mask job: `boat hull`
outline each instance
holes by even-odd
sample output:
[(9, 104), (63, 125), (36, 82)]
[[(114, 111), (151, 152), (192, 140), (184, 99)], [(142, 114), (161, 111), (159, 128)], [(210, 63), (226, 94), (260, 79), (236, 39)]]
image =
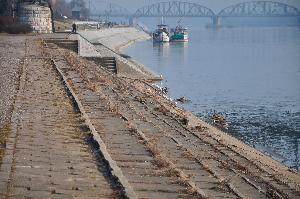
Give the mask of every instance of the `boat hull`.
[(169, 36), (164, 32), (157, 34), (153, 34), (153, 40), (156, 42), (169, 42), (170, 40)]
[(186, 39), (179, 39), (175, 40), (170, 40), (170, 42), (188, 42), (190, 40)]
[(185, 35), (181, 34), (178, 34), (180, 35), (173, 35), (170, 40), (172, 42), (186, 42), (190, 39), (188, 39), (188, 35), (184, 34)]

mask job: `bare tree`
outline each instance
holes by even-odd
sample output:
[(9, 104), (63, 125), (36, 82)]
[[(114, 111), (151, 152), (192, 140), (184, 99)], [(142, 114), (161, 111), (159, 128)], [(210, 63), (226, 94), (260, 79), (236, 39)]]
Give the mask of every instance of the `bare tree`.
[(51, 3), (51, 4), (55, 18), (56, 17), (69, 16), (67, 17), (71, 16), (71, 11), (72, 7), (71, 7), (70, 3), (68, 3), (64, 0), (52, 0)]
[(0, 3), (0, 16), (8, 16), (10, 13), (11, 8), (10, 3), (11, 5), (10, 0), (1, 0)]

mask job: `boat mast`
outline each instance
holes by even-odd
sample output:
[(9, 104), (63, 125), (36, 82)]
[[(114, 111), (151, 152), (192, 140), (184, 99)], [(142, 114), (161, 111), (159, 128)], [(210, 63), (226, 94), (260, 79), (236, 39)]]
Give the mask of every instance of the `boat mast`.
[(164, 19), (162, 15), (161, 19), (161, 23), (163, 26), (164, 22)]

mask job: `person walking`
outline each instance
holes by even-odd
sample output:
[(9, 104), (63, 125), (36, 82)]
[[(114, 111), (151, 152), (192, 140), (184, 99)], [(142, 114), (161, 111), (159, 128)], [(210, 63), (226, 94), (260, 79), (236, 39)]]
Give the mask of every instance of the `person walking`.
[(72, 26), (72, 33), (76, 33), (77, 29), (77, 27), (75, 23), (73, 23)]
[(77, 25), (76, 27), (75, 21), (72, 25), (72, 31), (66, 35), (66, 39), (68, 39), (69, 38), (71, 34), (76, 34), (77, 30)]

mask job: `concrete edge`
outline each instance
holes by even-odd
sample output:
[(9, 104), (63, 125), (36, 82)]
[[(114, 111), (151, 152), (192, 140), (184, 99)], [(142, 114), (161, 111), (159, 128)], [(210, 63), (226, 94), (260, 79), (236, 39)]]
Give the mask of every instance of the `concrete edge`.
[[(120, 66), (121, 64), (123, 68), (128, 68), (124, 70), (130, 70), (135, 73), (138, 74), (144, 78), (157, 81), (163, 80), (161, 76), (157, 74), (149, 68), (141, 63), (140, 63), (135, 59), (131, 58), (130, 60), (123, 58), (120, 54), (122, 53), (118, 50), (116, 50), (102, 43), (98, 43), (100, 44), (108, 51), (109, 51), (114, 55)], [(77, 38), (79, 45), (79, 49), (78, 54), (83, 57), (87, 57), (83, 54), (80, 54), (80, 46), (83, 39), (87, 44), (88, 42), (90, 46), (93, 46), (94, 50), (98, 52), (101, 58), (101, 56), (102, 56), (98, 49), (95, 46), (90, 40), (80, 33), (77, 34)], [(127, 44), (124, 45), (128, 46), (138, 41), (142, 41), (145, 39), (138, 38), (134, 40), (129, 40)], [(129, 74), (125, 73), (123, 75), (122, 71), (120, 75), (126, 76), (124, 77), (130, 76)], [(81, 38), (82, 40), (79, 39)]]
[(55, 68), (62, 78), (64, 83), (68, 90), (72, 95), (86, 123), (89, 127), (92, 133), (95, 140), (99, 144), (99, 148), (105, 159), (108, 163), (111, 169), (112, 175), (113, 175), (117, 178), (124, 189), (125, 197), (129, 198), (130, 199), (136, 199), (138, 198), (136, 194), (126, 178), (125, 177), (115, 161), (113, 160), (108, 152), (105, 144), (89, 118), (89, 117), (85, 111), (83, 106), (78, 97), (68, 82), (66, 77), (58, 66), (54, 59), (51, 56), (51, 61), (52, 61), (55, 67)]
[[(191, 128), (198, 126), (208, 127), (207, 135), (211, 137), (218, 142), (233, 151), (240, 155), (251, 162), (259, 168), (265, 171), (270, 174), (275, 175), (281, 175), (281, 178), (276, 177), (275, 179), (284, 184), (297, 191), (300, 191), (300, 172), (290, 168), (280, 162), (277, 161), (265, 154), (251, 146), (245, 143), (224, 131), (219, 129), (211, 124), (196, 116), (195, 114), (176, 105), (172, 104), (170, 100), (164, 98), (163, 103), (172, 114), (179, 115), (186, 117), (189, 121), (188, 126), (178, 123), (189, 132), (195, 136), (200, 138), (200, 135), (196, 132), (191, 131)], [(146, 85), (150, 88), (157, 89), (150, 85), (146, 82), (140, 82)], [(272, 172), (268, 171), (268, 169), (272, 169)], [(234, 188), (233, 186), (230, 188)]]
[[(161, 158), (165, 160), (169, 165), (168, 167), (171, 169), (180, 171), (179, 172), (179, 176), (181, 179), (185, 179), (185, 181), (188, 185), (189, 186), (197, 192), (201, 198), (206, 199), (208, 198), (207, 194), (200, 188), (198, 188), (194, 182), (190, 180), (188, 180), (189, 178), (183, 171), (177, 168), (175, 164), (171, 161), (170, 161), (168, 157), (162, 154), (159, 154)], [(137, 133), (145, 142), (149, 144), (149, 140), (150, 141), (143, 132), (134, 125), (134, 129), (135, 128)], [(127, 121), (129, 121), (123, 114), (122, 117), (126, 118)]]
[[(2, 159), (0, 163), (0, 172), (1, 176), (0, 183), (0, 196), (8, 196), (9, 194), (11, 178), (11, 174), (13, 169), (14, 159), (15, 147), (18, 135), (20, 119), (15, 116), (16, 112), (17, 112), (19, 107), (17, 106), (18, 102), (22, 96), (22, 94), (24, 91), (26, 75), (27, 75), (26, 66), (26, 51), (25, 53), (23, 62), (21, 66), (21, 73), (19, 77), (19, 81), (18, 90), (16, 94), (14, 99), (12, 113), (11, 117), (11, 121), (16, 120), (16, 123), (12, 124), (11, 126), (11, 130), (6, 139), (6, 141), (3, 156), (2, 154)], [(25, 49), (27, 52), (27, 42), (25, 39), (25, 45), (26, 45)]]
[(276, 179), (285, 184), (289, 186), (289, 187), (298, 191), (300, 190), (300, 179), (299, 172), (295, 170), (290, 168), (278, 161), (267, 155), (255, 148), (247, 144), (233, 136), (222, 130), (221, 130), (198, 117), (191, 112), (176, 106), (170, 106), (175, 112), (181, 110), (182, 114), (186, 116), (189, 120), (193, 120), (193, 124), (188, 127), (183, 127), (187, 129), (191, 133), (195, 135), (193, 136), (199, 137), (198, 133), (193, 132), (188, 129), (199, 125), (205, 127), (209, 128), (208, 135), (214, 139), (228, 148), (239, 154), (243, 157), (250, 161), (255, 165), (261, 169), (269, 173), (268, 169), (272, 169), (271, 174), (275, 175), (281, 175), (281, 178), (276, 177)]

